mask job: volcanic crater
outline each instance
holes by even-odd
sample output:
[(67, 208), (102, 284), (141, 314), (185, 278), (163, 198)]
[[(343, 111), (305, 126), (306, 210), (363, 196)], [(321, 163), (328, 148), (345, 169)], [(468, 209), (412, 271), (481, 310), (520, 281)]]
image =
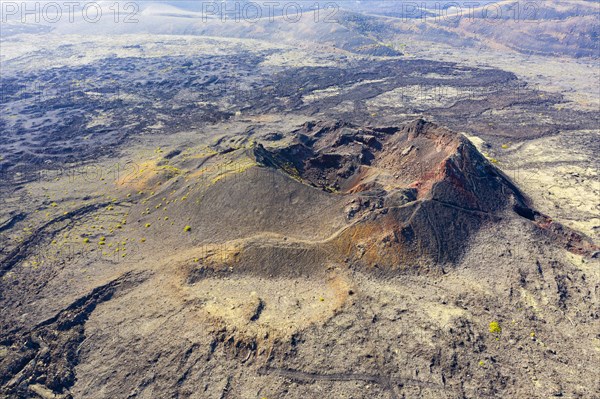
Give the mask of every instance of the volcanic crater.
[(497, 169), (463, 136), (421, 119), (400, 127), (366, 128), (339, 121), (307, 123), (292, 133), (293, 140), (288, 145), (269, 149), (260, 144), (254, 146), (253, 155), (260, 165), (277, 169), (297, 181), (348, 199), (343, 210), (348, 223), (341, 233), (329, 241), (343, 254), (342, 258), (384, 269), (393, 270), (456, 262), (468, 244), (468, 237), (483, 224), (501, 216), (508, 205), (521, 210), (530, 209), (526, 198), (513, 183)]

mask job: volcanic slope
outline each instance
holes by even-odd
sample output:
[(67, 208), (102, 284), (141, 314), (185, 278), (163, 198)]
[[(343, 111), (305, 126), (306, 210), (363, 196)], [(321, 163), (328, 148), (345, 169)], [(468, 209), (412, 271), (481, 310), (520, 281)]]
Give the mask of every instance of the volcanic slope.
[[(531, 358), (545, 365), (536, 378), (559, 383), (530, 389), (514, 345), (502, 347), (483, 334), (494, 313), (515, 340), (535, 328), (567, 356), (592, 360), (587, 339), (573, 342), (566, 340), (564, 318), (574, 319), (585, 336), (595, 296), (590, 289), (597, 275), (552, 259), (553, 254), (581, 260), (582, 269), (597, 256), (597, 247), (587, 238), (558, 224), (533, 209), (528, 199), (462, 135), (420, 119), (399, 127), (360, 127), (342, 121), (305, 123), (287, 135), (265, 132), (219, 137), (202, 151), (194, 154), (182, 147), (165, 153), (156, 148), (155, 158), (139, 166), (134, 178), (122, 182), (124, 198), (86, 208), (81, 217), (99, 225), (104, 211), (127, 208), (106, 237), (86, 239), (84, 247), (97, 252), (109, 246), (131, 262), (110, 264), (96, 257), (76, 258), (55, 268), (49, 281), (39, 281), (45, 274), (20, 265), (38, 248), (15, 248), (3, 262), (3, 273), (20, 277), (16, 284), (2, 283), (4, 302), (1, 369), (2, 392), (12, 397), (28, 397), (29, 391), (89, 398), (130, 395), (206, 397), (242, 396), (243, 389), (278, 398), (290, 389), (292, 397), (316, 396), (309, 384), (357, 381), (376, 385), (373, 395), (397, 397), (396, 392), (418, 388), (421, 395), (438, 398), (445, 389), (477, 396), (502, 392), (518, 397), (541, 389), (544, 395), (562, 391), (591, 393), (579, 379), (566, 375), (561, 365), (531, 349)], [(51, 221), (30, 238), (59, 241), (58, 233), (79, 236), (84, 228), (75, 221), (54, 232)], [(409, 360), (373, 355), (379, 345), (388, 348), (400, 336), (408, 339), (402, 348)], [(369, 387), (352, 384), (334, 387), (337, 393), (362, 397)], [(337, 341), (325, 363), (320, 348), (334, 337)], [(535, 315), (523, 319), (516, 309), (530, 306)], [(365, 343), (352, 350), (342, 348), (359, 337)], [(473, 356), (489, 363), (489, 369), (473, 366)], [(67, 282), (79, 277), (86, 285), (73, 289)], [(409, 364), (415, 372), (398, 372), (398, 363)], [(517, 258), (518, 247), (535, 255)], [(491, 247), (509, 251), (500, 259)], [(553, 306), (545, 310), (536, 305), (542, 300)], [(88, 295), (78, 296), (85, 287), (94, 287)], [(364, 335), (376, 325), (378, 336)], [(550, 330), (540, 318), (560, 327)], [(440, 348), (455, 348), (449, 358)], [(416, 293), (407, 296), (398, 292), (409, 288)], [(484, 275), (495, 281), (486, 289)], [(386, 377), (372, 376), (373, 366)], [(285, 380), (306, 382), (291, 387)], [(329, 364), (315, 372), (314, 364)], [(471, 381), (474, 372), (486, 376)], [(202, 381), (206, 392), (195, 390)], [(65, 322), (74, 313), (77, 322)], [(59, 307), (73, 297), (71, 305)]]
[[(510, 180), (505, 176), (462, 135), (419, 118), (405, 126), (376, 128), (360, 127), (342, 121), (324, 122), (308, 122), (285, 137), (220, 137), (202, 157), (185, 157), (184, 150), (175, 150), (153, 166), (142, 169), (135, 188), (150, 194), (130, 208), (128, 226), (132, 225), (166, 254), (177, 248), (193, 252), (193, 248), (223, 247), (227, 262), (216, 266), (224, 269), (249, 272), (256, 271), (263, 275), (302, 275), (309, 271), (317, 272), (323, 262), (385, 272), (441, 270), (458, 262), (469, 245), (469, 239), (481, 226), (512, 216), (528, 219), (552, 240), (580, 255), (590, 255), (595, 247), (589, 239), (564, 227), (532, 209), (530, 202)], [(292, 264), (288, 260), (298, 257), (298, 253), (315, 255), (315, 260), (300, 259)], [(186, 239), (181, 241), (182, 230), (186, 230)]]
[(468, 246), (470, 236), (484, 224), (494, 222), (505, 216), (516, 215), (527, 218), (543, 228), (555, 240), (576, 252), (590, 254), (594, 247), (590, 240), (555, 223), (532, 209), (527, 198), (464, 137), (449, 130), (420, 119), (399, 128), (365, 128), (338, 121), (327, 123), (307, 123), (293, 134), (294, 139), (286, 146), (269, 149), (258, 143), (252, 150), (256, 163), (281, 171), (299, 183), (330, 193), (330, 197), (341, 199), (326, 207), (339, 206), (334, 214), (343, 214), (347, 223), (319, 245), (328, 247), (326, 252), (336, 255), (332, 261), (387, 271), (415, 269), (432, 269), (443, 270), (444, 266), (457, 263)]
[(343, 121), (308, 122), (289, 134), (245, 137), (221, 137), (201, 156), (186, 157), (183, 149), (172, 151), (155, 164), (143, 166), (131, 190), (145, 196), (130, 208), (126, 227), (134, 235), (142, 235), (161, 257), (171, 254), (187, 275), (186, 281), (196, 281), (204, 276), (252, 275), (261, 277), (325, 275), (331, 267), (340, 267), (384, 273), (442, 271), (458, 263), (469, 246), (470, 237), (482, 227), (506, 218), (524, 218), (552, 241), (580, 255), (591, 255), (595, 248), (589, 239), (554, 222), (532, 209), (529, 199), (462, 135), (421, 119), (403, 126), (377, 128), (359, 127)]

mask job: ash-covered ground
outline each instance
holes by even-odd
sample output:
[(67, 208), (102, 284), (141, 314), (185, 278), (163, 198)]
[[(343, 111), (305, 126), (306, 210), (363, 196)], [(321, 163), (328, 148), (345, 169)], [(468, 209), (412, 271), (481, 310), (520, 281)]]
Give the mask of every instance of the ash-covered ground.
[[(388, 3), (340, 7), (328, 22), (314, 20), (314, 8), (300, 20), (223, 21), (213, 15), (206, 21), (193, 4), (147, 4), (139, 10), (138, 23), (114, 29), (114, 20), (104, 21), (90, 29), (85, 22), (29, 25), (4, 20), (1, 32), (0, 167), (0, 394), (7, 398), (365, 398), (600, 397), (599, 270), (598, 73), (592, 47), (594, 2), (563, 1), (540, 8), (537, 28), (508, 19), (497, 22), (407, 19)], [(578, 40), (562, 35), (580, 20)]]

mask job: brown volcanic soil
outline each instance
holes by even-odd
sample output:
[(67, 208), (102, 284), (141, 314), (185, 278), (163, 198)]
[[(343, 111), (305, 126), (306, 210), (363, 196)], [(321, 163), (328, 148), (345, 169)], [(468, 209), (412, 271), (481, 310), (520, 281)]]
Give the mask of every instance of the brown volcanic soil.
[[(160, 150), (136, 171), (136, 179), (120, 181), (120, 197), (89, 205), (51, 220), (11, 251), (2, 262), (2, 334), (0, 338), (0, 391), (8, 397), (186, 397), (209, 398), (276, 397), (420, 397), (443, 398), (572, 396), (584, 398), (598, 395), (597, 374), (588, 370), (597, 358), (598, 293), (597, 248), (587, 237), (556, 224), (530, 207), (528, 199), (463, 136), (420, 119), (400, 127), (360, 127), (342, 121), (306, 123), (281, 140), (222, 137), (198, 154), (181, 148), (165, 153)], [(53, 245), (61, 245), (64, 233), (91, 238), (83, 254), (37, 270), (31, 259)], [(112, 225), (102, 245), (101, 233), (83, 235), (94, 224)], [(109, 248), (120, 256), (108, 260), (96, 254)], [(488, 330), (491, 321), (499, 321), (502, 333)]]
[(438, 266), (457, 262), (463, 254), (468, 238), (484, 224), (498, 220), (507, 207), (523, 217), (536, 221), (556, 240), (570, 249), (591, 255), (596, 248), (590, 240), (561, 226), (552, 227), (548, 219), (530, 208), (527, 200), (514, 184), (481, 155), (467, 139), (449, 130), (420, 119), (399, 128), (361, 128), (342, 122), (318, 124), (308, 123), (294, 133), (295, 139), (290, 146), (270, 152), (260, 145), (255, 150), (257, 162), (280, 169), (300, 181), (331, 192), (346, 194), (349, 199), (345, 211), (351, 224), (333, 241), (351, 262), (391, 270)]

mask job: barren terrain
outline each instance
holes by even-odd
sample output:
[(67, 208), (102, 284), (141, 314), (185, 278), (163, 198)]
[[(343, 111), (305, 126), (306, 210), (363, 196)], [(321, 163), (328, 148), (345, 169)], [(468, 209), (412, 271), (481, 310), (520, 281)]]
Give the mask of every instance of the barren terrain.
[[(598, 72), (593, 43), (594, 2), (562, 2), (544, 8), (543, 23), (518, 29), (528, 40), (500, 36), (509, 25), (479, 25), (475, 22), (407, 22), (390, 6), (341, 8), (334, 23), (318, 24), (310, 13), (299, 21), (203, 21), (192, 4), (170, 5), (153, 4), (141, 10), (139, 24), (117, 27), (101, 22), (91, 34), (84, 23), (30, 26), (11, 21), (2, 25), (0, 124), (0, 396), (8, 398), (486, 398), (600, 398), (600, 311), (598, 137)], [(568, 18), (584, 20), (580, 41), (566, 40), (561, 32), (571, 26)], [(553, 32), (555, 38), (534, 39), (539, 31)]]

